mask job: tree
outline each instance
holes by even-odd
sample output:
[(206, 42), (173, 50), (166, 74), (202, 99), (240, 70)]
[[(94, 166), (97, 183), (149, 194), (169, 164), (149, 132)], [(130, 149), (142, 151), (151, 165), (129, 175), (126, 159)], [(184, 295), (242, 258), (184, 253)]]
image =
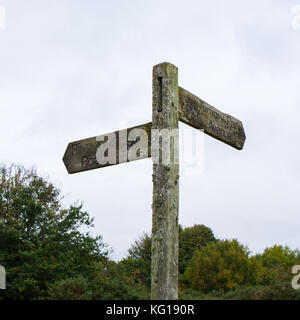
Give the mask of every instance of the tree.
[[(132, 280), (146, 287), (150, 290), (151, 282), (151, 236), (145, 233), (137, 239), (128, 251), (129, 254), (127, 258), (122, 260), (121, 263), (124, 264), (128, 271), (128, 275)], [(180, 271), (179, 279), (183, 287), (186, 280), (183, 275), (184, 271), (189, 263), (195, 251), (210, 242), (216, 240), (211, 229), (203, 225), (194, 225), (194, 226), (186, 228), (179, 226), (179, 273)]]
[(151, 285), (151, 236), (145, 233), (137, 239), (128, 251), (129, 254), (127, 258), (122, 260), (121, 262), (127, 270), (129, 278), (134, 282), (143, 286), (150, 289)]
[(300, 264), (300, 254), (299, 250), (291, 250), (289, 247), (280, 245), (274, 245), (274, 247), (266, 248), (262, 254), (258, 254), (254, 257), (263, 265), (264, 270), (263, 275), (262, 284), (267, 285), (271, 285), (277, 282), (281, 283), (285, 281), (290, 287), (291, 276), (291, 272), (292, 266)]
[(273, 247), (267, 248), (264, 250), (263, 254), (259, 254), (255, 257), (262, 262), (264, 266), (265, 267), (273, 269), (279, 266), (280, 265), (284, 265), (288, 267), (290, 267), (300, 262), (300, 252), (297, 250), (291, 250), (289, 247), (280, 245), (274, 245)]
[(215, 242), (216, 240), (213, 233), (211, 229), (203, 225), (197, 224), (191, 227), (182, 228), (182, 226), (179, 226), (179, 272), (183, 274), (186, 268), (190, 262), (192, 258), (195, 251), (200, 249), (205, 246), (210, 242)]
[(139, 282), (133, 280), (133, 278), (129, 277), (127, 267), (124, 263), (121, 262), (117, 263), (113, 261), (107, 261), (98, 263), (92, 277), (92, 281), (91, 282), (93, 294), (93, 299), (100, 300), (126, 300), (149, 299), (150, 295), (146, 287)]
[[(82, 210), (82, 205), (74, 204), (65, 209), (62, 205), (61, 191), (50, 182), (39, 176), (34, 169), (28, 170), (20, 166), (13, 165), (9, 167), (4, 166), (0, 167), (0, 264), (6, 267), (7, 275), (7, 289), (1, 292), (3, 298), (18, 299), (43, 299), (48, 297), (48, 289), (55, 281), (81, 277), (88, 278), (94, 268), (95, 263), (106, 259), (107, 252), (101, 236), (93, 237), (89, 234), (89, 228), (93, 227), (93, 220), (88, 213)], [(82, 227), (88, 230), (85, 233), (81, 231)]]
[(81, 276), (80, 276), (76, 278), (69, 278), (57, 281), (50, 285), (49, 286), (49, 299), (52, 300), (92, 300), (92, 292), (90, 288), (90, 284), (89, 281)]
[(254, 285), (258, 282), (257, 275), (259, 272), (260, 266), (256, 259), (248, 257), (250, 253), (247, 247), (239, 244), (237, 240), (220, 240), (216, 242), (211, 242), (194, 253), (190, 266), (186, 269), (186, 278), (190, 281), (192, 289), (207, 293), (214, 290), (226, 292), (239, 285)]

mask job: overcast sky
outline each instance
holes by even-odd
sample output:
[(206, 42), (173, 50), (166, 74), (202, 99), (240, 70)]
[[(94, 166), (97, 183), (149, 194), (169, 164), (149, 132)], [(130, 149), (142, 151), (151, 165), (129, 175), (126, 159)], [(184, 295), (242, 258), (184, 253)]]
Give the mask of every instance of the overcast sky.
[(223, 112), (228, 113), (243, 121), (247, 138), (243, 151), (238, 151), (205, 135), (204, 142), (204, 168), (201, 175), (188, 175), (181, 165), (179, 221), (183, 225), (204, 224), (210, 227), (218, 238), (236, 238), (253, 252), (261, 252), (265, 247), (277, 244), (288, 245), (294, 249), (299, 247), (300, 137), (300, 91), (299, 87), (300, 67), (300, 30), (292, 26), (292, 7), (300, 4), (300, 0), (171, 1), (35, 0), (0, 0), (0, 4), (5, 8), (6, 29), (0, 30), (0, 100), (1, 120), (0, 161), (21, 163), (27, 167), (35, 165), (39, 173), (47, 176), (64, 191), (66, 204), (79, 200), (95, 219), (95, 233), (101, 234), (114, 251), (111, 257), (117, 260), (125, 257), (132, 242), (145, 231), (151, 232), (152, 162), (148, 159), (69, 176), (61, 159), (69, 142), (151, 121), (151, 96), (152, 66), (168, 60), (179, 68), (179, 85), (200, 97)]

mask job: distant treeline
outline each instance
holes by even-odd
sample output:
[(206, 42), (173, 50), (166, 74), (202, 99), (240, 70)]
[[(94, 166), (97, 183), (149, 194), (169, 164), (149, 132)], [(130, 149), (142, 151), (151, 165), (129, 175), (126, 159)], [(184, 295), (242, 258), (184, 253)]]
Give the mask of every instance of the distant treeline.
[[(45, 178), (41, 177), (32, 169), (28, 170), (20, 166), (13, 165), (9, 167), (4, 166), (0, 167), (0, 264), (6, 268), (6, 290), (0, 290), (0, 299), (54, 299), (58, 300), (73, 299), (149, 299), (151, 279), (151, 236), (145, 233), (133, 243), (126, 258), (118, 262), (112, 261), (108, 254), (108, 248), (101, 236), (93, 237), (88, 230), (93, 227), (93, 220), (87, 212), (83, 211), (81, 204), (74, 204), (67, 208), (63, 208), (61, 191)], [(300, 251), (278, 245), (265, 249), (262, 254), (251, 255), (250, 251), (236, 240), (224, 240), (216, 239), (211, 229), (203, 225), (195, 225), (191, 227), (179, 227), (179, 299), (300, 299), (300, 289), (296, 290), (290, 283), (295, 275), (291, 273), (293, 266), (300, 265)]]

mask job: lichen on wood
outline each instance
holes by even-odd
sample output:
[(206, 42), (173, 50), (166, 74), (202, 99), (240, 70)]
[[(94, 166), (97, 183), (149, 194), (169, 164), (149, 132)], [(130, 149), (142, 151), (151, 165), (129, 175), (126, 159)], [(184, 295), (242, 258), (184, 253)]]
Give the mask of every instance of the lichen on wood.
[[(155, 300), (163, 300), (168, 299), (173, 300), (178, 299), (178, 194), (179, 164), (175, 161), (173, 156), (179, 147), (178, 142), (175, 138), (170, 145), (171, 160), (169, 164), (163, 164), (160, 158), (160, 163), (153, 163), (153, 201), (152, 208), (153, 212), (152, 231), (152, 254), (151, 277), (151, 298)], [(178, 108), (179, 104), (178, 93), (178, 71), (177, 67), (169, 63), (163, 63), (153, 67), (153, 87), (152, 106), (153, 108), (152, 129), (167, 129), (169, 130), (178, 129)]]

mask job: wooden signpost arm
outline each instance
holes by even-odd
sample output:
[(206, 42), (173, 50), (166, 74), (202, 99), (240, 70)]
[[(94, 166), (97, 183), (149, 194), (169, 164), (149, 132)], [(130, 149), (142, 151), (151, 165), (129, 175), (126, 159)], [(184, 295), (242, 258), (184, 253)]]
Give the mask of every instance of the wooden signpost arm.
[(179, 120), (196, 129), (202, 129), (207, 134), (214, 138), (239, 150), (242, 149), (246, 138), (242, 122), (234, 117), (228, 114), (222, 112), (217, 109), (183, 88), (179, 87)]

